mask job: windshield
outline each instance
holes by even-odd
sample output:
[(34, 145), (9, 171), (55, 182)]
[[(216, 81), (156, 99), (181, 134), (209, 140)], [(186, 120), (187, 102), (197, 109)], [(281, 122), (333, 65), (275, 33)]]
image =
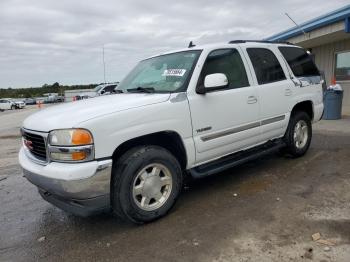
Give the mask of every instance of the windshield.
[(184, 91), (193, 68), (200, 54), (201, 50), (194, 50), (190, 51), (186, 51), (164, 55), (159, 56), (144, 60), (139, 63), (125, 78), (118, 86), (118, 90), (129, 92), (133, 91), (140, 92), (144, 92), (146, 89), (149, 92), (177, 92)]

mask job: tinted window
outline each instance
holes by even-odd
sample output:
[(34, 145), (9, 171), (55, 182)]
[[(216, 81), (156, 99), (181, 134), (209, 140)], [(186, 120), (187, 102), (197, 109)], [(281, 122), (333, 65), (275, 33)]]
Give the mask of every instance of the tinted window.
[(117, 85), (111, 85), (104, 88), (105, 93), (106, 92), (110, 92), (111, 94), (114, 90), (116, 86)]
[(298, 77), (305, 76), (318, 76), (320, 75), (318, 70), (311, 58), (304, 50), (300, 48), (290, 47), (279, 47), (279, 49), (289, 65), (294, 75)]
[(255, 73), (259, 84), (265, 84), (278, 81), (285, 80), (286, 78), (282, 68), (274, 53), (270, 50), (262, 48), (248, 48), (247, 51), (254, 68)]
[(205, 76), (211, 74), (218, 73), (222, 73), (226, 75), (229, 83), (228, 89), (250, 86), (249, 84), (245, 68), (242, 60), (240, 55), (236, 49), (221, 49), (213, 51), (209, 54), (207, 58), (201, 74), (201, 84), (203, 84)]

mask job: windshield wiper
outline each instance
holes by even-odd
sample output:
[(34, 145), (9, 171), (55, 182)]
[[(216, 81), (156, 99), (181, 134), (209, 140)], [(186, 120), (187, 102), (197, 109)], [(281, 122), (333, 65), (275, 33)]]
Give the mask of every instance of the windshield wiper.
[(155, 91), (156, 90), (152, 87), (136, 87), (138, 88), (127, 89), (128, 92), (134, 92), (149, 93), (154, 93)]

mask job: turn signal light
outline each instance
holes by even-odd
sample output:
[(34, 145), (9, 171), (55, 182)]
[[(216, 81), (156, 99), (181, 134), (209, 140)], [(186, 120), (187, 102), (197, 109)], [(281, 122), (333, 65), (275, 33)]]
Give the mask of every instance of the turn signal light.
[(91, 134), (87, 130), (81, 129), (75, 129), (72, 134), (72, 144), (75, 145), (83, 145), (92, 144), (93, 142), (93, 140)]

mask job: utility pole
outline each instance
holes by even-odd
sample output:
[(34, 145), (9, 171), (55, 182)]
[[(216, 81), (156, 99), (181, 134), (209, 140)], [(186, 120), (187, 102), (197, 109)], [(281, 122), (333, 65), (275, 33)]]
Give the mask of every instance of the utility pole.
[(298, 28), (304, 35), (306, 38), (307, 36), (307, 35), (305, 31), (298, 25), (300, 24), (298, 24), (290, 17), (288, 13), (285, 13), (285, 14)]
[(105, 49), (103, 44), (103, 69), (104, 79), (104, 83), (106, 83), (106, 74), (105, 69), (106, 71), (105, 62)]

